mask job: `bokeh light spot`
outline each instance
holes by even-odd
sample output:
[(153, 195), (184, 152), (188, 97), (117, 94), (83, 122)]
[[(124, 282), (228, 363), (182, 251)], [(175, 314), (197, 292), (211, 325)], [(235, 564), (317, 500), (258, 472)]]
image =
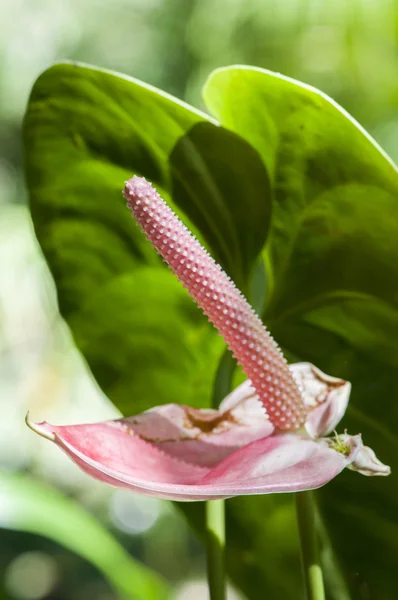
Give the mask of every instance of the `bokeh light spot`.
[(142, 496), (135, 495), (130, 492), (122, 490), (117, 490), (113, 495), (110, 502), (109, 510), (111, 519), (114, 525), (123, 532), (133, 534), (141, 534), (151, 529), (159, 517), (161, 512), (161, 503), (158, 499)]
[(58, 579), (58, 571), (56, 561), (50, 556), (42, 552), (36, 552), (22, 553), (14, 559), (9, 565), (5, 574), (5, 586), (11, 595), (22, 600), (37, 600), (47, 597), (53, 589)]

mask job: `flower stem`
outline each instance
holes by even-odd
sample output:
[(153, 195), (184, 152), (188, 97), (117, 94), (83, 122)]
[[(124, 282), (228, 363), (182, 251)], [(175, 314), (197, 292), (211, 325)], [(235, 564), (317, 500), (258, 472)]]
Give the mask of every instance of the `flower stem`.
[(296, 512), (297, 516), (300, 540), (303, 572), (306, 590), (307, 600), (325, 600), (325, 595), (322, 571), (320, 564), (319, 550), (315, 522), (315, 512), (314, 499), (311, 491), (296, 493)]
[[(209, 591), (211, 600), (226, 600), (225, 555), (225, 500), (212, 500), (206, 502), (206, 543), (207, 565), (207, 574)], [(217, 370), (211, 403), (213, 409), (218, 409), (220, 402), (231, 391), (233, 374), (236, 366), (236, 362), (230, 351), (226, 349), (221, 359)]]
[(206, 502), (206, 523), (207, 557), (207, 574), (210, 597), (211, 600), (225, 600), (226, 596), (225, 589), (225, 558), (224, 554), (225, 540), (225, 500), (213, 500)]

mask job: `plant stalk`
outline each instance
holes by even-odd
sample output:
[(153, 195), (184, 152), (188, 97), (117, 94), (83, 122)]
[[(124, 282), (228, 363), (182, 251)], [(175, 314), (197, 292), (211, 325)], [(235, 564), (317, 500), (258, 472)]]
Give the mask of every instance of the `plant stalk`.
[(310, 490), (305, 492), (296, 493), (296, 511), (298, 523), (301, 551), (302, 564), (307, 600), (325, 600), (325, 594), (323, 578), (320, 562), (319, 549), (315, 521), (315, 507), (313, 494)]
[(225, 545), (225, 500), (212, 500), (206, 502), (206, 530), (207, 564), (207, 574), (210, 597), (211, 600), (226, 600), (225, 579), (225, 557), (224, 553)]
[[(208, 500), (206, 503), (206, 543), (207, 565), (207, 573), (209, 592), (211, 600), (226, 600), (226, 578), (225, 555), (225, 500)], [(221, 359), (216, 375), (212, 400), (212, 408), (218, 409), (220, 403), (224, 397), (228, 395), (231, 390), (233, 373), (236, 366), (236, 362), (230, 351), (226, 349)]]

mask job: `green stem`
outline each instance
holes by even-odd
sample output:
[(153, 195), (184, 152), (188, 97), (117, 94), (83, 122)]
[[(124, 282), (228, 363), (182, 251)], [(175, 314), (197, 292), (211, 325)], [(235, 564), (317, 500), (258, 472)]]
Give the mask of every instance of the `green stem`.
[(309, 491), (305, 492), (296, 493), (296, 509), (300, 540), (303, 572), (307, 596), (307, 600), (325, 600), (325, 595), (322, 571), (320, 564), (319, 552), (316, 528), (315, 523), (315, 506), (312, 492)]
[[(225, 600), (226, 596), (225, 565), (225, 500), (212, 500), (206, 502), (206, 543), (207, 565), (207, 574), (210, 597), (211, 600)], [(212, 400), (212, 408), (217, 409), (222, 399), (230, 392), (232, 384), (232, 380), (236, 362), (230, 351), (226, 349), (221, 359), (216, 375)]]
[(207, 574), (210, 597), (211, 600), (225, 600), (226, 596), (225, 587), (225, 558), (224, 554), (225, 540), (225, 504), (224, 500), (214, 500), (206, 502), (206, 523), (207, 557)]

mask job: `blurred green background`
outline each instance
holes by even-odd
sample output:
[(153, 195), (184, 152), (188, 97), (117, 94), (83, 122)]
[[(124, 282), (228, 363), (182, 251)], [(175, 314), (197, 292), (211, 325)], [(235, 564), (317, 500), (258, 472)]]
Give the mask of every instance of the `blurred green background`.
[[(108, 600), (123, 597), (123, 590), (112, 589), (112, 568), (106, 546), (111, 550), (113, 542), (101, 528), (97, 548), (89, 548), (84, 540), (95, 525), (90, 519), (90, 513), (136, 558), (171, 582), (170, 598), (177, 600), (206, 599), (203, 551), (171, 504), (116, 491), (86, 477), (58, 451), (26, 429), (23, 418), (28, 408), (35, 420), (45, 419), (54, 423), (91, 421), (116, 416), (115, 408), (101, 394), (74, 347), (68, 331), (58, 315), (55, 290), (33, 234), (23, 179), (21, 145), (21, 122), (32, 84), (40, 72), (58, 59), (69, 58), (124, 72), (161, 88), (201, 108), (200, 88), (213, 68), (235, 63), (261, 66), (301, 80), (324, 90), (349, 111), (376, 139), (393, 158), (398, 160), (398, 0), (187, 0), (0, 0), (0, 393), (2, 412), (0, 435), (0, 598), (77, 600), (85, 598)], [(75, 499), (87, 509), (87, 515), (74, 504), (64, 505), (56, 490)], [(69, 526), (56, 532), (57, 514), (64, 515)], [(42, 480), (56, 489), (54, 497), (38, 486)], [(231, 589), (230, 600), (240, 596)]]

